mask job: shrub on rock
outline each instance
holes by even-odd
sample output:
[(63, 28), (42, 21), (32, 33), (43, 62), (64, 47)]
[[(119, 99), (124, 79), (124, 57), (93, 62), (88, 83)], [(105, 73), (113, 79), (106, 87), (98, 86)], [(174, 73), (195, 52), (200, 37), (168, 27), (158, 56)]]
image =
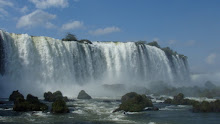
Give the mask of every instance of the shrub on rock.
[(17, 90), (15, 91), (13, 91), (9, 98), (9, 101), (14, 101), (19, 98), (24, 99), (24, 96)]
[(50, 92), (46, 92), (45, 91), (44, 96), (45, 101), (54, 102), (58, 99), (64, 99), (64, 101), (68, 101), (68, 98), (67, 97), (63, 97), (62, 93), (60, 92), (62, 91), (57, 91), (53, 93), (49, 91)]
[(204, 102), (199, 103), (199, 102), (193, 105), (193, 112), (220, 112), (220, 100), (217, 100), (213, 102), (202, 101)]
[(54, 113), (65, 113), (69, 112), (69, 110), (67, 106), (66, 107), (66, 102), (62, 99), (57, 99), (52, 105), (52, 110), (50, 110)]
[(26, 101), (24, 98), (18, 98), (15, 100), (13, 110), (16, 111), (43, 111), (48, 110), (48, 106), (40, 102), (37, 97), (33, 96), (30, 94), (28, 94), (27, 97)]
[(93, 98), (89, 95), (83, 90), (81, 90), (78, 95), (77, 99), (91, 99)]
[[(153, 107), (152, 101), (145, 96), (147, 95), (140, 95), (134, 92), (129, 92), (131, 93), (128, 93), (123, 96), (122, 96), (121, 100), (122, 102), (119, 107), (119, 108), (114, 111), (112, 112), (114, 112), (118, 111), (123, 110), (127, 112), (129, 111), (130, 112), (139, 112), (144, 110), (144, 108), (149, 107)], [(155, 108), (154, 110), (156, 110)]]

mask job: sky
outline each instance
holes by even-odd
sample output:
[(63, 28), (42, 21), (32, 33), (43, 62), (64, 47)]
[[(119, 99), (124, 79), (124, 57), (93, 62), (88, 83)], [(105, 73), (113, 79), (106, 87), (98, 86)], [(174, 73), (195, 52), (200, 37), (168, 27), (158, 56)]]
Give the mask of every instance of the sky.
[(0, 28), (8, 32), (21, 34), (26, 33), (35, 36), (46, 36), (61, 39), (65, 36), (68, 31), (76, 35), (78, 39), (88, 39), (92, 41), (123, 41), (121, 42), (144, 40), (148, 42), (156, 41), (163, 47), (169, 46), (176, 51), (187, 56), (190, 67), (192, 73), (207, 73), (220, 75), (220, 0), (0, 0)]

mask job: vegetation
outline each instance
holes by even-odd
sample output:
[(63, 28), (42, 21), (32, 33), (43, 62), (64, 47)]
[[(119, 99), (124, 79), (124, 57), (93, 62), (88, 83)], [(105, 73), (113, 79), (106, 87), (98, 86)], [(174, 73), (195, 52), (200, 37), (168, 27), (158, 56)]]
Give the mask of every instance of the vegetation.
[(188, 99), (184, 99), (184, 94), (180, 93), (178, 95), (174, 96), (173, 100), (168, 98), (169, 99), (167, 99), (163, 102), (167, 104), (180, 105), (193, 105), (199, 102), (196, 102), (198, 101)]
[(141, 40), (134, 43), (137, 45), (142, 45), (147, 44), (147, 41), (143, 41)]
[(157, 42), (158, 41), (154, 41), (149, 43), (146, 45), (154, 46), (158, 48), (161, 48)]
[(123, 96), (122, 95), (121, 102), (122, 102), (119, 107), (119, 108), (112, 112), (116, 112), (122, 110), (123, 110), (127, 112), (129, 111), (130, 112), (139, 112), (144, 110), (144, 108), (149, 107), (153, 107), (152, 101), (145, 96), (147, 95), (140, 95), (134, 92), (129, 92), (131, 93), (128, 93)]
[(78, 99), (91, 99), (93, 98), (89, 95), (83, 90), (81, 90), (78, 95), (77, 98)]
[(16, 111), (43, 111), (48, 110), (48, 106), (42, 103), (41, 104), (37, 97), (33, 96), (30, 94), (28, 94), (27, 97), (26, 101), (24, 98), (19, 97), (14, 101), (14, 105), (13, 110)]
[(24, 96), (17, 90), (15, 91), (13, 91), (11, 95), (9, 97), (9, 101), (14, 101), (19, 98), (24, 99)]
[(215, 100), (217, 101), (210, 102), (204, 101), (199, 103), (199, 102), (195, 104), (193, 104), (193, 112), (220, 112), (220, 100)]
[(54, 113), (68, 113), (69, 111), (68, 107), (66, 105), (65, 101), (61, 99), (57, 99), (53, 104), (52, 102), (52, 110), (50, 110)]
[(68, 33), (67, 34), (65, 37), (65, 38), (62, 39), (62, 41), (78, 41), (78, 40), (74, 34)]
[(62, 93), (59, 91), (57, 91), (53, 93), (49, 91), (50, 92), (46, 92), (44, 93), (44, 97), (45, 101), (53, 102), (57, 100), (58, 99), (63, 99), (64, 101), (68, 101), (68, 98), (67, 97), (63, 97)]

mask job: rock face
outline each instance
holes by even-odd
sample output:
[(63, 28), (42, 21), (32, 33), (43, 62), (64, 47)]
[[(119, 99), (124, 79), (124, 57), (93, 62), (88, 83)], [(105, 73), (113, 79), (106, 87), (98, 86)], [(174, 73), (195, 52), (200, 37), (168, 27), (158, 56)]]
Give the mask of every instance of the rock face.
[[(118, 111), (123, 110), (127, 112), (129, 111), (130, 112), (139, 112), (144, 110), (144, 108), (149, 107), (153, 107), (152, 101), (145, 96), (147, 95), (140, 95), (134, 92), (129, 92), (131, 93), (128, 93), (123, 96), (122, 95), (121, 102), (122, 102), (119, 107), (119, 108), (114, 111), (112, 112), (114, 112)], [(155, 107), (154, 110), (156, 110)]]
[(64, 101), (68, 101), (68, 98), (67, 97), (63, 97), (62, 93), (59, 91), (57, 91), (53, 93), (49, 91), (50, 92), (45, 92), (44, 95), (45, 101), (54, 102), (58, 99), (63, 99)]
[(13, 91), (9, 98), (9, 101), (14, 101), (19, 98), (24, 99), (24, 96), (17, 90), (18, 91)]
[(50, 110), (54, 113), (65, 113), (69, 112), (69, 110), (67, 106), (66, 105), (65, 101), (61, 99), (57, 99), (52, 105), (52, 110)]
[(91, 99), (93, 98), (89, 95), (83, 90), (81, 90), (78, 95), (77, 99)]
[(220, 100), (215, 100), (217, 101), (210, 102), (204, 101), (200, 103), (198, 102), (195, 104), (193, 104), (193, 112), (220, 112)]
[(169, 98), (164, 101), (165, 104), (182, 105), (192, 105), (198, 103), (197, 101), (188, 99), (184, 99), (184, 94), (180, 93), (177, 95), (173, 97), (175, 98), (171, 99)]
[(21, 97), (17, 98), (14, 102), (14, 105), (13, 110), (16, 111), (43, 111), (48, 110), (48, 106), (42, 103), (41, 104), (37, 97), (33, 96), (30, 94), (28, 94), (26, 100), (23, 98), (19, 98)]

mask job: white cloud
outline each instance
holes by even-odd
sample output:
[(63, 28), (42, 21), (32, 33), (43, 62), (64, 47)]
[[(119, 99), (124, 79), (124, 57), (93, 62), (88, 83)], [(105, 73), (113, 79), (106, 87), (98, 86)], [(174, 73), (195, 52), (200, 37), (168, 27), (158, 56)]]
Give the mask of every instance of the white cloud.
[(211, 53), (206, 59), (206, 62), (209, 64), (214, 64), (216, 60), (216, 54), (215, 53)]
[(17, 24), (16, 27), (19, 28), (27, 27), (28, 28), (32, 27), (39, 26), (47, 28), (49, 28), (56, 27), (50, 22), (48, 21), (52, 20), (56, 18), (56, 15), (50, 14), (41, 10), (37, 10), (29, 14), (23, 16), (19, 19)]
[(11, 6), (12, 8), (13, 4), (13, 3), (7, 0), (0, 0), (0, 4), (1, 8), (3, 6)]
[(184, 44), (187, 46), (193, 46), (197, 43), (196, 42), (195, 40), (192, 40), (188, 41)]
[(156, 37), (157, 38), (153, 38), (153, 41), (155, 41), (159, 42), (160, 39)]
[(28, 8), (29, 7), (25, 6), (19, 10), (23, 13), (24, 13), (28, 12)]
[(84, 27), (83, 22), (77, 21), (73, 21), (62, 25), (61, 29), (64, 30), (70, 30), (79, 29)]
[(13, 3), (7, 0), (0, 0), (0, 17), (3, 17), (8, 15), (8, 13), (5, 9), (5, 7), (13, 7), (14, 6)]
[(170, 45), (172, 45), (176, 43), (176, 41), (174, 40), (169, 40), (168, 43)]
[(35, 4), (36, 8), (43, 9), (54, 7), (57, 8), (61, 7), (62, 8), (68, 7), (68, 0), (28, 0), (31, 2)]
[(112, 27), (107, 27), (103, 29), (100, 28), (93, 31), (89, 31), (90, 34), (93, 35), (103, 35), (112, 33), (116, 32), (120, 32), (120, 28), (114, 26)]

